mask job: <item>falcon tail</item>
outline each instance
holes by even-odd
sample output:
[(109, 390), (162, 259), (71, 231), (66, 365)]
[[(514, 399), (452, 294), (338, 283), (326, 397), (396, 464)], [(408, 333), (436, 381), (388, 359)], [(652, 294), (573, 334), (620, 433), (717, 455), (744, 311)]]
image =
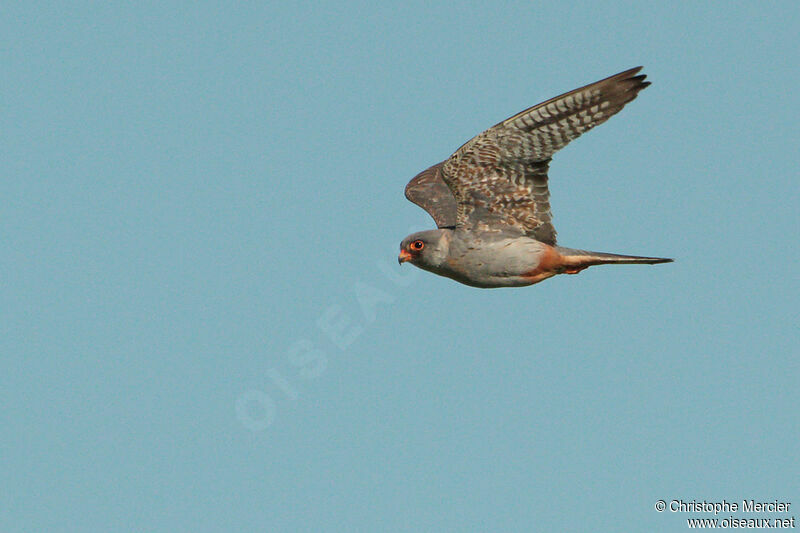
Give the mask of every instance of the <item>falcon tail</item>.
[(576, 273), (590, 266), (608, 264), (656, 264), (673, 262), (673, 259), (669, 258), (647, 257), (623, 255), (588, 251), (557, 247), (556, 249), (561, 256), (561, 261), (566, 273)]

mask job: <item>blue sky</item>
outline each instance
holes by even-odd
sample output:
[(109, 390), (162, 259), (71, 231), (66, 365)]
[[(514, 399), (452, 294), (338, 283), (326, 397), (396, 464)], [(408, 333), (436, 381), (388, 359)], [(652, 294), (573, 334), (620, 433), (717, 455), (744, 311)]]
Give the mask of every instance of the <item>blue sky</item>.
[[(796, 2), (644, 4), (639, 2), (466, 4), (272, 3), (240, 5), (167, 3), (39, 5), (12, 1), (0, 15), (2, 210), (0, 378), (0, 516), (3, 531), (681, 531), (692, 514), (654, 511), (657, 500), (792, 501), (788, 517), (799, 513), (798, 272), (798, 6)], [(609, 252), (676, 257), (669, 265), (600, 267), (523, 289), (478, 290), (396, 263), (398, 243), (409, 232), (434, 227), (427, 215), (402, 197), (406, 181), (483, 129), (535, 103), (641, 63), (653, 84), (619, 115), (555, 155), (550, 174), (554, 219), (561, 245)]]

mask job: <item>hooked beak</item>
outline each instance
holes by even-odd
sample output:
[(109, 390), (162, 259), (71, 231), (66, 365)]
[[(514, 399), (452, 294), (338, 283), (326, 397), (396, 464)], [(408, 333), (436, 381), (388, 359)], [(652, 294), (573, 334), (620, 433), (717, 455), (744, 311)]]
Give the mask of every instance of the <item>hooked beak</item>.
[(407, 250), (403, 249), (400, 253), (398, 257), (398, 263), (401, 264), (405, 262), (412, 260), (412, 256)]

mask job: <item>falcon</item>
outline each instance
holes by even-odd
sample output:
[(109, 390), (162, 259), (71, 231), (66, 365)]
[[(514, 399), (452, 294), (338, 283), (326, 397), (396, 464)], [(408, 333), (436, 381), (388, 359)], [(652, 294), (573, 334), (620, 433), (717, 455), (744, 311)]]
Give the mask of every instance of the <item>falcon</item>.
[(432, 215), (438, 229), (414, 233), (401, 241), (398, 260), (473, 287), (486, 288), (528, 286), (560, 274), (576, 274), (590, 266), (608, 264), (653, 264), (671, 262), (668, 258), (632, 256), (588, 251), (558, 246), (549, 203), (548, 168), (554, 153), (585, 132), (607, 120), (635, 98), (639, 92), (650, 84), (636, 67), (554, 98), (525, 110), (484, 131), (463, 145), (446, 160), (430, 167), (412, 179), (405, 188), (406, 197)]

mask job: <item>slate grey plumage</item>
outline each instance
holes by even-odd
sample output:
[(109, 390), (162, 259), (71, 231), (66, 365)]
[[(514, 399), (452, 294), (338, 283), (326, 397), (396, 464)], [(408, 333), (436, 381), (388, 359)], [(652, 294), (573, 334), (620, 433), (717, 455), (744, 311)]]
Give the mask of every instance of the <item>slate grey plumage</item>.
[(619, 111), (649, 84), (637, 67), (559, 96), (525, 110), (495, 125), (464, 144), (448, 159), (429, 168), (412, 179), (406, 187), (406, 197), (430, 213), (439, 229), (408, 236), (401, 244), (400, 262), (409, 261), (422, 268), (472, 286), (493, 287), (529, 285), (560, 273), (576, 273), (591, 265), (617, 263), (662, 263), (671, 259), (606, 254), (563, 248), (556, 245), (556, 232), (552, 222), (549, 199), (548, 170), (553, 154), (583, 133), (604, 122)]

